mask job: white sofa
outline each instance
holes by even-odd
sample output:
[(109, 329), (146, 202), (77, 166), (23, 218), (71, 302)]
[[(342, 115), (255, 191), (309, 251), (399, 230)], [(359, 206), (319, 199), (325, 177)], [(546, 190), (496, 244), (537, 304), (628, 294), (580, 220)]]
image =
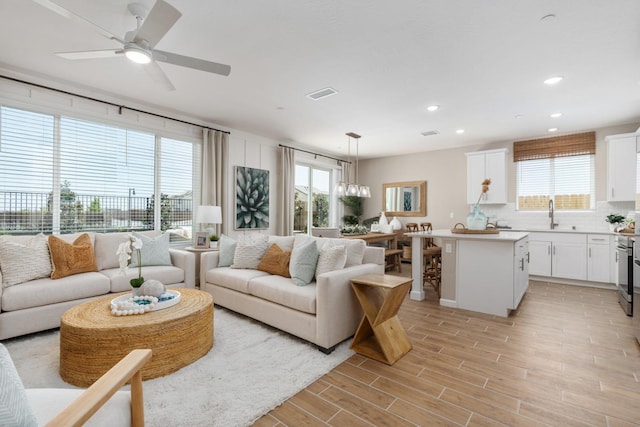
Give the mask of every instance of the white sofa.
[[(315, 344), (325, 353), (331, 352), (337, 344), (352, 336), (355, 332), (362, 316), (362, 310), (354, 294), (350, 284), (351, 279), (361, 275), (373, 273), (383, 274), (385, 263), (383, 248), (365, 246), (365, 241), (346, 239), (321, 239), (335, 245), (346, 245), (348, 254), (351, 247), (363, 246), (364, 254), (361, 259), (361, 263), (318, 275), (313, 282), (305, 286), (296, 286), (291, 279), (257, 270), (226, 267), (218, 267), (220, 252), (202, 253), (200, 279), (201, 289), (212, 294), (215, 304), (222, 306), (277, 328)], [(305, 235), (285, 236), (269, 236), (269, 244), (277, 243), (285, 250), (290, 250), (307, 239), (319, 239)]]
[[(137, 268), (129, 268), (125, 274), (121, 274), (116, 253), (119, 244), (128, 239), (128, 233), (88, 233), (92, 243), (98, 271), (81, 273), (57, 279), (41, 278), (10, 286), (0, 286), (0, 340), (31, 333), (59, 327), (62, 314), (72, 306), (112, 293), (123, 292), (131, 289), (129, 280), (137, 276)], [(195, 288), (195, 257), (193, 253), (177, 249), (169, 249), (171, 265), (142, 265), (142, 275), (146, 280), (155, 279), (160, 281), (170, 288), (177, 287)], [(26, 245), (35, 236), (0, 236), (0, 238)], [(83, 233), (57, 236), (70, 243)], [(151, 238), (158, 236), (160, 231), (147, 231), (139, 233)]]

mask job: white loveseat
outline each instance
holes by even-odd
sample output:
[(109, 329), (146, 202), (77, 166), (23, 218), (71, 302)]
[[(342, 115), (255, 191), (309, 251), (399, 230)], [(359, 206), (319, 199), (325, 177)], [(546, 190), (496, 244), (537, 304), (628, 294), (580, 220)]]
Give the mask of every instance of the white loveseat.
[(350, 284), (351, 279), (361, 275), (373, 273), (384, 274), (384, 248), (366, 246), (363, 240), (315, 238), (306, 235), (286, 236), (269, 236), (269, 245), (276, 243), (285, 250), (290, 250), (310, 239), (326, 244), (346, 246), (349, 261), (345, 267), (320, 274), (307, 286), (298, 286), (289, 278), (254, 269), (223, 267), (219, 267), (220, 252), (202, 253), (200, 279), (201, 289), (212, 294), (216, 304), (255, 319), (313, 343), (322, 351), (326, 353), (331, 352), (337, 344), (352, 336), (355, 332), (362, 316), (362, 310), (354, 294)]
[[(75, 274), (56, 279), (48, 277), (39, 278), (18, 284), (8, 285), (1, 280), (0, 295), (0, 340), (26, 334), (59, 327), (62, 314), (72, 306), (112, 293), (123, 292), (131, 289), (129, 282), (131, 278), (137, 277), (137, 268), (129, 268), (125, 275), (120, 272), (116, 251), (120, 243), (125, 242), (129, 237), (128, 233), (91, 233), (86, 233), (90, 237), (98, 271)], [(169, 287), (195, 288), (195, 255), (185, 250), (169, 249), (170, 265), (142, 265), (142, 275), (146, 280), (157, 279)], [(1, 240), (27, 245), (33, 242), (34, 236), (0, 236)], [(65, 241), (71, 243), (83, 233), (56, 236)], [(157, 231), (147, 231), (139, 233), (151, 239), (158, 237), (161, 233)], [(6, 265), (5, 259), (0, 266)]]

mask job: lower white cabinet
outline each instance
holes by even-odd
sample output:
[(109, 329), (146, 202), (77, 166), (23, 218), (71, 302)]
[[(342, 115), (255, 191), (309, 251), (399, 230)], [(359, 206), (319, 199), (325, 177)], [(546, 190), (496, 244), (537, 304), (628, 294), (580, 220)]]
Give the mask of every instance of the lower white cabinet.
[(530, 259), (529, 272), (531, 275), (535, 275), (548, 277), (552, 275), (551, 254), (551, 241), (537, 240), (530, 239), (529, 244)]
[(555, 232), (532, 232), (529, 236), (530, 266), (529, 271), (531, 275), (567, 279), (611, 283), (612, 240), (610, 235), (604, 234), (569, 233)]
[(506, 317), (512, 309), (516, 309), (529, 285), (528, 236), (516, 241), (457, 240), (456, 253), (456, 293), (457, 307), (474, 311)]
[(584, 234), (578, 235), (572, 235), (567, 234), (556, 237), (552, 243), (552, 277), (580, 280), (587, 280), (587, 256), (586, 237)]

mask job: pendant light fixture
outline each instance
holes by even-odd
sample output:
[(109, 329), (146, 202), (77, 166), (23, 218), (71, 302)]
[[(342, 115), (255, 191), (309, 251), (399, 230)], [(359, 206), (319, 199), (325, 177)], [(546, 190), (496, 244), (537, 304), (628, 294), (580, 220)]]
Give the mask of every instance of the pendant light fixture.
[(349, 184), (347, 188), (346, 195), (351, 196), (364, 197), (368, 198), (371, 197), (370, 190), (368, 186), (360, 186), (358, 182), (359, 154), (359, 140), (361, 136), (353, 132), (350, 132), (346, 134), (349, 138), (349, 148), (351, 138), (354, 138), (356, 141), (356, 150), (355, 173), (355, 181)]

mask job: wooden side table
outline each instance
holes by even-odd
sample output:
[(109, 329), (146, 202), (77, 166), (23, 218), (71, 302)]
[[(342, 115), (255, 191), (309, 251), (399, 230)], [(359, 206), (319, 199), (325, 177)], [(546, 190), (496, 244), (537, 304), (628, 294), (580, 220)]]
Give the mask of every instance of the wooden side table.
[(392, 365), (413, 347), (397, 316), (398, 311), (412, 284), (413, 279), (381, 274), (368, 274), (351, 279), (351, 285), (364, 311), (364, 315), (356, 332), (350, 348), (363, 355), (387, 364)]
[(191, 252), (195, 254), (195, 284), (198, 289), (200, 286), (200, 272), (201, 258), (203, 253), (208, 252), (217, 251), (219, 250), (219, 246), (215, 248), (196, 248), (189, 246), (191, 247), (185, 247), (184, 250)]

